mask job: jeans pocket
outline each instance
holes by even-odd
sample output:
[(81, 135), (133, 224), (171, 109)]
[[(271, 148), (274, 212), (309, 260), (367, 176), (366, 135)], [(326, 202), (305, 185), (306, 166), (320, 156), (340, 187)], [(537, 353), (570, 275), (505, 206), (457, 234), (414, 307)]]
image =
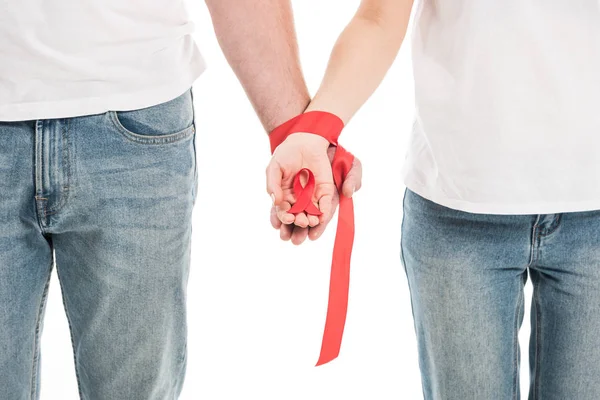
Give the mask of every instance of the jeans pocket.
[(174, 99), (151, 107), (128, 111), (109, 111), (109, 116), (117, 131), (129, 140), (143, 144), (162, 144), (179, 142), (195, 134), (194, 112), (191, 88), (183, 94)]

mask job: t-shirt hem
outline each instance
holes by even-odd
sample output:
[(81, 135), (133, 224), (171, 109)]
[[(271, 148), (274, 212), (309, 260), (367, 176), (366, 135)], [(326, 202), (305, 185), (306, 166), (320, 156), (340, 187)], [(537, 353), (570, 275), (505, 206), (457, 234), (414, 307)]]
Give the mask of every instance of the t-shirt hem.
[(523, 203), (497, 203), (493, 202), (479, 203), (449, 198), (438, 192), (422, 185), (412, 180), (408, 177), (404, 177), (404, 183), (407, 188), (421, 196), (433, 202), (446, 207), (457, 210), (477, 214), (519, 215), (554, 214), (570, 212), (577, 212), (594, 211), (600, 209), (600, 199), (579, 201), (565, 201), (545, 202)]
[(109, 96), (103, 96), (46, 102), (28, 103), (0, 106), (0, 121), (11, 122), (46, 119), (71, 118), (100, 114), (110, 111), (127, 111), (150, 107), (172, 100), (182, 94), (191, 87), (196, 80), (206, 69), (206, 65), (201, 62), (191, 67), (187, 74), (179, 74), (177, 79), (171, 82), (157, 86), (150, 85), (144, 90)]

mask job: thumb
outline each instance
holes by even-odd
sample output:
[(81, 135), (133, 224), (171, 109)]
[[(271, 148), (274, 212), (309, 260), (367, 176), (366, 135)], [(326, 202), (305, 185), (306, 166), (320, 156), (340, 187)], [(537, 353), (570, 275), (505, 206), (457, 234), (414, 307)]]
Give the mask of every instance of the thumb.
[(282, 202), (283, 198), (283, 192), (281, 187), (282, 177), (283, 173), (279, 165), (275, 160), (271, 160), (266, 170), (267, 192), (271, 196), (274, 206), (278, 205)]
[(345, 179), (342, 188), (342, 192), (345, 197), (351, 198), (355, 192), (359, 190), (362, 185), (362, 164), (359, 159), (355, 157), (352, 166)]

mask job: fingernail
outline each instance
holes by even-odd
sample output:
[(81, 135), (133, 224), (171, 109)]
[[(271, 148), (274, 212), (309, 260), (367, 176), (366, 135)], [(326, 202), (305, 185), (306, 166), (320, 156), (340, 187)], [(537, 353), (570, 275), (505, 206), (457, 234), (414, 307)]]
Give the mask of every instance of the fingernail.
[(272, 203), (274, 206), (275, 202), (275, 197), (274, 193), (271, 193), (271, 196), (270, 196), (272, 200)]

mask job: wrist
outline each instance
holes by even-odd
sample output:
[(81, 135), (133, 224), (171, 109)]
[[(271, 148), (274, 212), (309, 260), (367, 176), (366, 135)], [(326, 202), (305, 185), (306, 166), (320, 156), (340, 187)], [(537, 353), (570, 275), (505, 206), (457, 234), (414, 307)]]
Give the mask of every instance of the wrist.
[(267, 134), (271, 132), (280, 125), (292, 118), (305, 112), (310, 102), (310, 98), (307, 93), (306, 96), (297, 96), (296, 101), (291, 102), (283, 107), (274, 114), (276, 115), (266, 116), (264, 112), (259, 112), (257, 113)]
[(298, 132), (296, 133), (290, 134), (286, 140), (292, 143), (296, 143), (312, 149), (321, 149), (324, 151), (326, 151), (330, 145), (329, 140), (317, 134), (305, 132)]
[(344, 122), (334, 114), (328, 112), (318, 111), (306, 112), (295, 117), (274, 129), (269, 135), (272, 154), (278, 145), (284, 142), (288, 138), (294, 134), (293, 141), (301, 140), (304, 144), (308, 144), (312, 148), (322, 148), (326, 150), (330, 144), (337, 145), (338, 138), (344, 127)]

